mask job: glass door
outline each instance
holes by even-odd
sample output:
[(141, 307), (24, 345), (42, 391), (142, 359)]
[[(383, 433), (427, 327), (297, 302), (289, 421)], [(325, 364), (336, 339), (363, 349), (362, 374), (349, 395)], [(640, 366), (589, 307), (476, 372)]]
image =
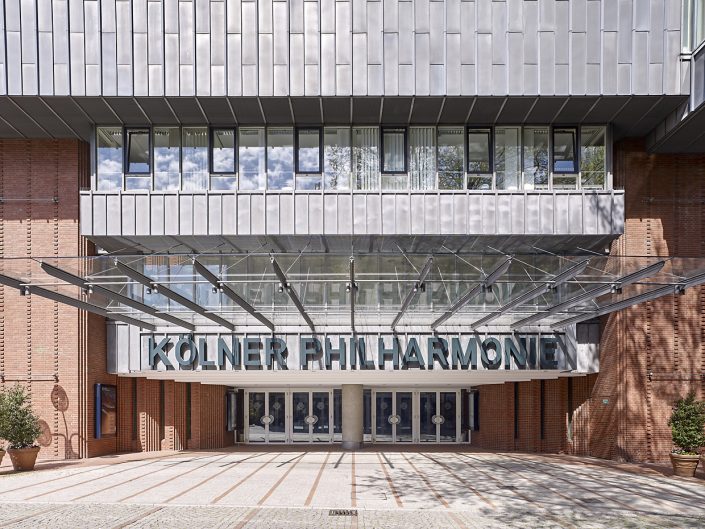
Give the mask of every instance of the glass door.
[(393, 425), (395, 432), (394, 438), (396, 442), (413, 442), (413, 397), (412, 392), (396, 392), (395, 407), (395, 414), (397, 418), (397, 422)]
[(330, 442), (331, 438), (330, 423), (330, 392), (312, 392), (310, 417), (311, 437), (311, 442)]
[(419, 442), (438, 442), (437, 426), (434, 420), (437, 414), (437, 392), (420, 392), (419, 397)]
[(267, 410), (266, 401), (266, 392), (253, 392), (248, 394), (248, 441), (254, 443), (267, 442), (267, 426), (270, 420)]
[(293, 391), (292, 397), (291, 442), (330, 442), (331, 438), (330, 417), (331, 408), (330, 401), (331, 396), (330, 392), (302, 391)]
[(248, 441), (254, 443), (267, 442), (282, 443), (287, 441), (286, 430), (286, 392), (250, 392), (247, 397), (248, 407), (247, 411)]
[(375, 442), (414, 442), (414, 406), (413, 391), (375, 391), (374, 396), (375, 401), (374, 414), (374, 427), (373, 438)]
[(374, 440), (378, 442), (393, 442), (393, 422), (397, 420), (393, 409), (394, 407), (393, 392), (376, 392), (375, 397), (375, 417), (374, 424), (375, 428), (374, 435)]
[(459, 423), (458, 418), (459, 413), (458, 406), (458, 397), (457, 392), (439, 392), (438, 407), (436, 418), (436, 422), (438, 422), (439, 434), (439, 442), (456, 442), (458, 439), (458, 427)]
[(294, 442), (310, 442), (310, 412), (309, 408), (310, 400), (310, 392), (293, 392), (292, 397), (292, 419), (291, 440)]
[(419, 396), (419, 405), (418, 428), (420, 442), (457, 442), (459, 438), (459, 420), (458, 391), (420, 391)]

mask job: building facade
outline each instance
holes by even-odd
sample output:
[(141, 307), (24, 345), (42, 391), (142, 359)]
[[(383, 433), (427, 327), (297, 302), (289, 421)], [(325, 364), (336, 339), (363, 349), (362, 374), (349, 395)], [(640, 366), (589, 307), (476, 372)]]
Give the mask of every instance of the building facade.
[(126, 451), (224, 447), (235, 444), (337, 444), (353, 449), (372, 443), (440, 443), (500, 450), (562, 452), (633, 461), (663, 461), (671, 450), (667, 420), (673, 401), (688, 391), (705, 392), (705, 116), (705, 3), (699, 0), (415, 0), (223, 0), (4, 0), (0, 66), (0, 386), (26, 384), (42, 420), (42, 457), (70, 459)]

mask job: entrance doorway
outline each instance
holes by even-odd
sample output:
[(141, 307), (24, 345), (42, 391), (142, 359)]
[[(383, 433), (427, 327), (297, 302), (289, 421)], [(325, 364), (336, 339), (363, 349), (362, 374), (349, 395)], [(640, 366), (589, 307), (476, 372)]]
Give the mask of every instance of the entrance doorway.
[[(363, 402), (363, 429), (365, 442), (380, 443), (455, 443), (461, 441), (461, 390), (433, 389), (416, 390), (403, 388), (397, 389), (364, 389)], [(246, 408), (244, 412), (245, 443), (329, 443), (342, 441), (342, 393), (341, 389), (297, 388), (289, 390), (276, 389), (245, 391)]]
[(372, 390), (370, 399), (371, 414), (365, 413), (365, 425), (365, 430), (370, 432), (370, 441), (375, 442), (412, 443), (430, 442), (439, 443), (453, 443), (461, 441), (461, 411), (459, 390), (388, 390)]
[(328, 443), (342, 440), (342, 424), (341, 389), (297, 389), (284, 391), (280, 390), (246, 391), (245, 398), (246, 406), (244, 421), (246, 426), (245, 441), (251, 443)]

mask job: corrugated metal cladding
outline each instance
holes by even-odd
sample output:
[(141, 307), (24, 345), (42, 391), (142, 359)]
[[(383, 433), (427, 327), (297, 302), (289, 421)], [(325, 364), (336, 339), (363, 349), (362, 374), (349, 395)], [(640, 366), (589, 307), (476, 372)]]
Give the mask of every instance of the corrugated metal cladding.
[(126, 96), (201, 96), (454, 95), (679, 94), (688, 92), (689, 61), (680, 62), (681, 0), (474, 0), (416, 1), (317, 0), (4, 0), (3, 38), (0, 42), (0, 94), (21, 95)]
[(541, 192), (449, 194), (443, 193), (367, 193), (337, 194), (247, 193), (238, 195), (211, 193), (161, 193), (141, 194), (85, 192), (81, 194), (81, 234), (85, 236), (206, 235), (458, 235), (533, 235), (616, 235), (624, 232), (624, 193), (619, 191), (555, 192)]

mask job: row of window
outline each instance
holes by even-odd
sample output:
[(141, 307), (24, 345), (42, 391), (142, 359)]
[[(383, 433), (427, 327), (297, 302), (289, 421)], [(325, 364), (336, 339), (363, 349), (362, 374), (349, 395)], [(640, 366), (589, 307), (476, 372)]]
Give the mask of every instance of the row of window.
[(565, 127), (532, 126), (486, 127), (441, 126), (437, 127), (243, 127), (216, 128), (200, 127), (98, 127), (97, 132), (97, 190), (104, 190), (287, 190), (406, 190), (460, 190), (464, 189), (489, 190), (604, 188), (606, 181), (606, 131), (602, 126)]
[(682, 41), (682, 53), (689, 53), (697, 49), (705, 40), (705, 0), (683, 0), (683, 5), (682, 14), (683, 12), (681, 37)]

